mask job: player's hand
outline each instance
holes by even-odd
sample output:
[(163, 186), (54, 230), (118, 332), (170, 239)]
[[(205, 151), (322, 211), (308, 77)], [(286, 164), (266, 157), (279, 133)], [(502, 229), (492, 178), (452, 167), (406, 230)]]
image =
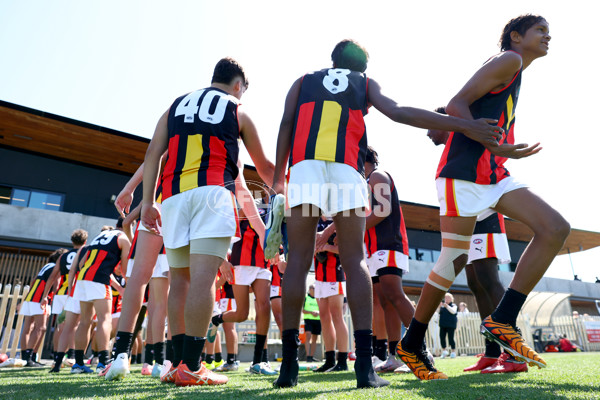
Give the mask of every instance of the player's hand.
[(47, 306), (48, 302), (47, 298), (44, 298), (40, 303), (40, 308), (41, 306), (42, 310), (45, 310), (46, 306)]
[(316, 317), (317, 316), (319, 316), (319, 312), (317, 311), (312, 311), (311, 314)]
[(271, 192), (271, 194), (285, 194), (285, 185), (283, 181), (279, 180), (273, 182), (273, 186)]
[(326, 244), (330, 236), (325, 236), (323, 231), (319, 232), (317, 232), (316, 236), (315, 247), (317, 250), (317, 252), (322, 251), (323, 246)]
[(155, 203), (150, 204), (142, 204), (141, 219), (142, 223), (151, 233), (159, 234), (159, 227), (162, 226), (162, 222), (160, 210), (158, 208)]
[(528, 157), (537, 153), (542, 150), (542, 147), (539, 147), (540, 143), (537, 143), (531, 146), (523, 143), (521, 144), (512, 144), (504, 143), (494, 147), (488, 147), (488, 150), (493, 154), (497, 156), (514, 159), (518, 159)]
[(503, 132), (504, 134), (504, 129), (496, 125), (498, 121), (493, 119), (481, 118), (480, 119), (467, 121), (467, 128), (462, 133), (466, 136), (488, 147), (498, 146), (498, 142), (502, 137)]
[(232, 282), (234, 277), (233, 266), (229, 261), (224, 261), (220, 266), (219, 268), (222, 276), (225, 277), (226, 281), (230, 283)]
[(118, 285), (116, 289), (121, 297), (123, 297), (125, 292), (125, 288), (119, 285)]
[(127, 215), (130, 211), (130, 207), (133, 201), (134, 196), (133, 192), (123, 189), (119, 194), (116, 199), (114, 203), (115, 206), (120, 215), (124, 218), (126, 213)]

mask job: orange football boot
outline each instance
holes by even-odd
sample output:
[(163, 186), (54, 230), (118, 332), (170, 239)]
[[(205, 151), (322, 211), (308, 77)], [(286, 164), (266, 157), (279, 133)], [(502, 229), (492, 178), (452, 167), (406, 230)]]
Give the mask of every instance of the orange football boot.
[(506, 351), (518, 360), (524, 360), (531, 366), (536, 366), (540, 368), (546, 367), (546, 362), (532, 349), (526, 344), (521, 335), (519, 330), (509, 324), (499, 323), (492, 320), (491, 316), (487, 316), (483, 321), (480, 327), (480, 332), (488, 339), (496, 342)]
[(176, 374), (175, 385), (180, 386), (203, 385), (220, 385), (228, 383), (228, 376), (217, 374), (209, 370), (203, 365), (201, 364), (199, 370), (194, 372), (189, 370), (186, 364), (181, 363), (178, 367)]
[(421, 380), (447, 380), (448, 376), (434, 368), (427, 356), (427, 354), (423, 349), (416, 353), (413, 353), (402, 348), (401, 342), (399, 342), (396, 349), (397, 356), (407, 365), (417, 378)]

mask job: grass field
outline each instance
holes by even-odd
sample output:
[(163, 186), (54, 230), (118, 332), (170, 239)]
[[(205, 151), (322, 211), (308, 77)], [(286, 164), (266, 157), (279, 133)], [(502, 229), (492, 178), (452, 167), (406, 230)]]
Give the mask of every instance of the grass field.
[(229, 373), (230, 379), (228, 385), (217, 387), (195, 387), (179, 388), (172, 385), (161, 384), (158, 380), (140, 376), (139, 368), (133, 368), (130, 376), (119, 382), (109, 382), (95, 376), (70, 375), (67, 368), (60, 375), (48, 374), (48, 369), (27, 370), (7, 369), (0, 371), (0, 399), (152, 399), (193, 398), (246, 400), (256, 398), (273, 399), (433, 399), (600, 399), (600, 354), (596, 353), (544, 354), (549, 366), (545, 370), (530, 369), (528, 373), (510, 374), (495, 374), (463, 373), (462, 369), (475, 361), (475, 357), (460, 357), (456, 359), (437, 360), (435, 364), (451, 378), (447, 381), (420, 382), (412, 375), (385, 374), (392, 384), (388, 388), (355, 390), (354, 372), (319, 374), (300, 371), (299, 385), (291, 389), (274, 389), (272, 385), (273, 377), (251, 375), (242, 371), (248, 366), (243, 364), (239, 372)]

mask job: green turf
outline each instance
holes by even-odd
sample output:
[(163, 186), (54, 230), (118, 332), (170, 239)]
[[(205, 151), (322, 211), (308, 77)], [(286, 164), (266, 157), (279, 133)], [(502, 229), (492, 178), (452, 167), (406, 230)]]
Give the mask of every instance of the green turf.
[(543, 354), (548, 363), (548, 368), (541, 370), (530, 368), (528, 373), (494, 375), (474, 373), (463, 373), (462, 369), (475, 361), (475, 357), (460, 357), (456, 359), (437, 360), (435, 364), (451, 378), (447, 381), (421, 382), (411, 375), (385, 374), (392, 384), (385, 388), (356, 390), (353, 372), (317, 374), (310, 372), (301, 372), (298, 386), (291, 389), (274, 389), (272, 385), (273, 377), (251, 375), (242, 371), (249, 365), (243, 364), (239, 372), (229, 373), (230, 379), (228, 385), (216, 387), (195, 387), (179, 388), (172, 385), (162, 384), (157, 380), (139, 375), (139, 368), (132, 368), (132, 374), (121, 382), (109, 382), (95, 376), (70, 375), (67, 368), (57, 375), (47, 373), (48, 369), (30, 370), (5, 369), (0, 372), (0, 399), (86, 399), (90, 398), (105, 399), (193, 398), (246, 400), (255, 398), (308, 399), (382, 399), (386, 398), (405, 399), (600, 399), (600, 353)]

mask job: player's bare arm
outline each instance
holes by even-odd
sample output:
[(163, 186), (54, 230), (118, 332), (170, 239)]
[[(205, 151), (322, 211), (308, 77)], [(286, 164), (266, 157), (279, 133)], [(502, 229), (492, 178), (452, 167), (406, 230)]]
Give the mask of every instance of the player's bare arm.
[(376, 196), (376, 199), (378, 203), (377, 210), (373, 209), (370, 214), (366, 217), (366, 226), (365, 231), (377, 225), (391, 214), (391, 206), (392, 202), (391, 195), (391, 181), (388, 175), (375, 169), (370, 175), (368, 183), (372, 190), (372, 195)]
[(291, 147), (292, 136), (298, 99), (301, 86), (301, 78), (298, 78), (291, 87), (286, 97), (283, 116), (280, 125), (277, 143), (275, 170), (273, 181), (273, 188), (276, 193), (284, 193), (284, 183), (285, 171)]
[(372, 79), (369, 79), (368, 94), (369, 103), (389, 118), (396, 122), (424, 129), (433, 129), (464, 132), (470, 138), (483, 144), (487, 144), (491, 146), (497, 145), (497, 139), (501, 139), (503, 128), (496, 126), (497, 120), (482, 118), (475, 121), (471, 118), (470, 120), (443, 115), (433, 112), (417, 108), (400, 106), (392, 99), (382, 93), (380, 85)]
[[(521, 56), (517, 52), (508, 51), (500, 54), (491, 59), (479, 69), (458, 93), (451, 100), (445, 109), (447, 113), (454, 116), (466, 119), (474, 119), (469, 108), (471, 104), (488, 93), (501, 90), (510, 84), (515, 75), (521, 68), (523, 64)], [(542, 149), (538, 143), (532, 146), (525, 144), (510, 144), (504, 143), (498, 146), (482, 143), (492, 154), (503, 157), (510, 158), (523, 158), (536, 154)]]
[(163, 154), (166, 152), (168, 145), (168, 129), (167, 124), (169, 111), (167, 110), (160, 118), (158, 122), (152, 139), (148, 147), (144, 162), (143, 183), (143, 195), (141, 216), (142, 224), (152, 232), (158, 235), (158, 227), (162, 225), (160, 212), (155, 204), (156, 188), (160, 165)]
[(118, 239), (119, 248), (121, 249), (121, 260), (120, 264), (116, 267), (115, 271), (118, 275), (125, 276), (125, 270), (128, 263), (128, 254), (129, 256), (131, 242), (126, 235), (120, 235)]
[(265, 233), (265, 225), (261, 218), (253, 198), (244, 178), (242, 168), (235, 181), (236, 191), (236, 198), (245, 216), (249, 221), (251, 226), (259, 236), (261, 246), (263, 246)]
[(114, 203), (117, 210), (122, 217), (129, 213), (131, 204), (132, 204), (134, 196), (134, 192), (138, 185), (142, 182), (144, 165), (143, 162), (138, 168), (134, 174), (129, 180), (118, 195)]
[(240, 127), (240, 134), (247, 150), (260, 176), (267, 185), (271, 186), (273, 182), (272, 181), (274, 166), (272, 162), (266, 158), (258, 133), (257, 129), (251, 118), (242, 110), (238, 110), (238, 120)]

